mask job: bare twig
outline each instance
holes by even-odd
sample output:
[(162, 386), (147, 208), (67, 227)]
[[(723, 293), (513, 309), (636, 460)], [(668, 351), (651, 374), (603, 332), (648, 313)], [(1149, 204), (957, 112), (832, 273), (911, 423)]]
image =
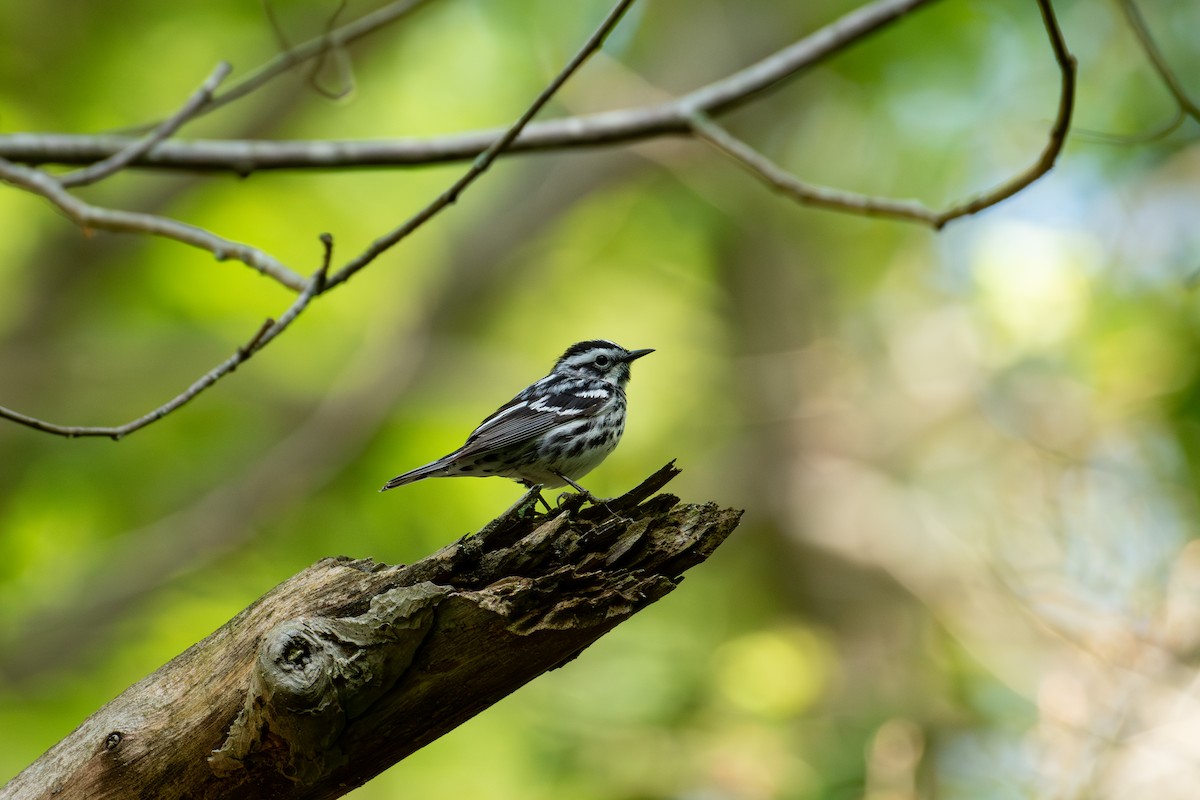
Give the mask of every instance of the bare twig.
[(603, 43), (635, 0), (618, 0), (605, 19), (573, 57), (511, 126), (482, 153), (478, 156), (466, 172), (436, 198), (402, 224), (376, 240), (362, 253), (342, 267), (328, 282), (328, 289), (341, 284), (421, 226), (438, 213), (455, 202), (463, 191), (487, 170), (505, 148), (511, 145), (529, 122), (561, 87)]
[(37, 430), (70, 438), (103, 437), (119, 440), (125, 436), (161, 419), (184, 405), (256, 354), (287, 328), (320, 292), (320, 288), (324, 285), (328, 259), (309, 280), (305, 289), (276, 321), (268, 319), (247, 342), (226, 359), (203, 375), (185, 390), (167, 402), (138, 418), (119, 426), (69, 426), (52, 423), (0, 406), (0, 417)]
[(692, 119), (693, 129), (697, 137), (710, 144), (746, 168), (752, 173), (798, 203), (868, 216), (885, 217), (936, 225), (937, 214), (915, 200), (895, 200), (864, 195), (806, 183), (800, 180), (716, 123), (704, 113), (696, 111)]
[[(278, 18), (275, 13), (273, 3), (269, 0), (260, 0), (264, 15), (274, 35), (281, 54), (285, 54), (292, 50), (292, 46), (288, 39)], [(324, 34), (328, 36), (328, 29)]]
[[(330, 44), (327, 48), (318, 53), (311, 67), (308, 71), (307, 80), (312, 89), (328, 99), (340, 99), (348, 95), (353, 89), (353, 76), (348, 66), (344, 48), (336, 44)], [(349, 77), (344, 88), (335, 91), (327, 90), (319, 84), (319, 74), (326, 64), (327, 58), (332, 52), (337, 63), (345, 70)], [(268, 0), (261, 0), (264, 12), (280, 46), (280, 50), (285, 53), (293, 50), (281, 23), (275, 13), (273, 4)], [(327, 39), (336, 30), (335, 26), (338, 18), (346, 8), (346, 0), (340, 1), (325, 25), (324, 35)]]
[(339, 49), (402, 18), (423, 5), (430, 0), (397, 0), (345, 25), (327, 32), (285, 51), (252, 72), (216, 97), (203, 109), (202, 114), (206, 114), (250, 94), (277, 77), (306, 61), (322, 56), (331, 50)]
[(1082, 140), (1114, 145), (1135, 145), (1152, 143), (1161, 140), (1180, 128), (1189, 116), (1177, 104), (1170, 119), (1154, 128), (1144, 132), (1125, 135), (1108, 133), (1101, 131), (1091, 130), (1075, 127), (1072, 131), (1072, 136)]
[(1129, 23), (1130, 27), (1153, 67), (1181, 110), (1194, 119), (1200, 122), (1200, 107), (1190, 97), (1151, 35), (1143, 17), (1133, 0), (1117, 0)]
[(1074, 107), (1077, 61), (1068, 49), (1050, 0), (1036, 0), (1054, 56), (1060, 71), (1060, 95), (1056, 117), (1049, 133), (1047, 142), (1037, 161), (1028, 168), (1008, 181), (976, 198), (947, 209), (940, 214), (934, 227), (939, 229), (953, 219), (971, 215), (1002, 202), (1027, 187), (1052, 169), (1064, 145), (1070, 126)]
[(212, 99), (214, 90), (229, 74), (232, 68), (228, 62), (221, 61), (199, 88), (177, 112), (162, 122), (152, 131), (111, 156), (90, 166), (56, 177), (62, 187), (70, 188), (92, 184), (110, 176), (144, 155), (156, 145), (169, 137), (184, 124), (198, 114)]
[[(43, 431), (65, 436), (106, 436), (118, 440), (181, 407), (253, 355), (286, 329), (315, 297), (345, 281), (457, 200), (458, 196), (490, 167), (500, 154), (517, 143), (533, 117), (600, 46), (634, 1), (619, 0), (587, 42), (512, 125), (489, 140), (468, 170), (446, 190), (402, 224), (381, 237), (330, 277), (332, 238), (322, 236), (325, 251), (322, 266), (307, 282), (266, 254), (252, 247), (225, 240), (197, 227), (150, 215), (100, 209), (74, 198), (49, 174), (0, 159), (0, 178), (44, 196), (82, 226), (121, 231), (136, 231), (165, 236), (208, 250), (219, 258), (233, 257), (303, 292), (277, 321), (264, 324), (250, 341), (166, 404), (125, 425), (106, 427), (60, 426), (0, 407), (0, 416)], [(703, 130), (711, 141), (723, 141), (734, 153), (750, 149), (725, 134), (704, 115), (723, 111), (763, 93), (798, 72), (931, 0), (877, 0), (751, 67), (669, 103), (639, 110), (634, 125), (614, 134), (628, 139), (639, 130)], [(1074, 85), (1074, 62), (1066, 50), (1047, 0), (1038, 0), (1064, 75), (1059, 117), (1041, 160), (1028, 172), (986, 197), (952, 210), (935, 227), (952, 217), (966, 214), (1011, 195), (1052, 167), (1069, 124)], [(860, 204), (896, 216), (905, 204), (861, 198)], [(579, 128), (568, 119), (564, 142), (579, 143)], [(743, 159), (764, 174), (782, 172), (769, 163)], [(154, 157), (168, 142), (146, 150), (130, 163)], [(623, 115), (628, 127), (630, 111), (593, 116), (613, 121)], [(332, 35), (320, 39), (321, 49), (336, 45)], [(200, 107), (212, 109), (214, 100)], [(840, 194), (841, 202), (853, 196)], [(399, 5), (388, 7), (397, 14)]]
[[(331, 278), (328, 274), (332, 256), (333, 239), (328, 233), (321, 236), (324, 252), (321, 266), (306, 283), (301, 294), (277, 321), (265, 323), (247, 343), (171, 400), (139, 418), (121, 426), (65, 426), (47, 422), (0, 406), (0, 416), (41, 431), (68, 437), (106, 437), (117, 440), (164, 417), (187, 403), (262, 349), (287, 328), (315, 297), (341, 283), (457, 199), (458, 195), (483, 173), (528, 122), (602, 43), (635, 0), (619, 0), (605, 19), (580, 50), (540, 94), (503, 136), (481, 155), (464, 175), (415, 216), (374, 243), (361, 255), (350, 262)], [(44, 172), (0, 160), (0, 177), (45, 196), (69, 214), (76, 213), (85, 218), (98, 215), (99, 219), (110, 219), (112, 215), (126, 215), (130, 212), (99, 211), (74, 198)], [(217, 238), (200, 229), (173, 223), (189, 230), (194, 236)], [(171, 221), (140, 214), (150, 220)]]
[[(328, 99), (335, 100), (343, 99), (353, 91), (355, 84), (353, 71), (350, 65), (349, 57), (344, 47), (340, 45), (333, 45), (316, 59), (309, 71), (308, 77), (309, 85), (317, 92)], [(344, 86), (336, 90), (329, 90), (320, 85), (320, 74), (324, 67), (330, 54), (332, 54), (334, 62), (345, 76)], [(346, 10), (347, 0), (340, 0), (339, 4), (329, 18), (326, 27), (326, 36), (334, 30), (338, 17)]]
[(1037, 0), (1050, 43), (1061, 72), (1061, 88), (1057, 115), (1042, 153), (1033, 165), (999, 186), (975, 198), (937, 212), (914, 200), (899, 200), (858, 194), (805, 183), (717, 124), (700, 108), (694, 108), (689, 115), (690, 126), (695, 134), (740, 164), (761, 179), (797, 202), (867, 216), (876, 216), (923, 223), (939, 230), (952, 220), (973, 214), (1002, 202), (1031, 184), (1052, 169), (1064, 144), (1070, 125), (1074, 101), (1076, 62), (1066, 46), (1049, 0)]
[[(101, 552), (53, 604), (29, 609), (7, 608), (9, 625), (0, 626), (0, 684), (19, 692), (22, 683), (71, 668), (84, 652), (107, 641), (111, 625), (178, 574), (181, 563), (191, 573), (242, 546), (264, 529), (259, 523), (287, 509), (354, 460), (393, 408), (437, 369), (431, 351), (438, 336), (448, 331), (479, 330), (482, 312), (518, 297), (536, 269), (531, 261), (507, 257), (566, 217), (575, 202), (644, 172), (648, 163), (631, 155), (603, 161), (573, 161), (559, 166), (543, 163), (517, 177), (523, 203), (510, 214), (489, 217), (452, 240), (438, 280), (423, 288), (417, 317), (391, 317), (383, 331), (353, 353), (309, 417), (288, 430), (287, 435), (257, 458), (239, 465), (216, 486), (195, 493), (194, 503), (146, 527), (107, 540)], [(389, 369), (377, 368), (386, 357)]]
[(1155, 41), (1139, 9), (1133, 0), (1115, 0), (1123, 12), (1136, 39), (1175, 102), (1174, 113), (1168, 121), (1144, 133), (1129, 135), (1114, 135), (1101, 132), (1076, 129), (1074, 133), (1082, 138), (1104, 144), (1125, 145), (1145, 144), (1159, 140), (1175, 132), (1189, 117), (1200, 122), (1200, 107), (1193, 101)]
[[(715, 117), (763, 94), (806, 69), (936, 0), (878, 0), (848, 13), (815, 32), (744, 69), (673, 100), (644, 106), (532, 123), (524, 127), (505, 152), (533, 152), (630, 142), (665, 135), (685, 135), (691, 132), (691, 114), (697, 110)], [(133, 165), (168, 169), (233, 171), (240, 175), (259, 170), (345, 167), (426, 165), (474, 159), (506, 134), (504, 129), (490, 129), (421, 140), (407, 139), (374, 141), (340, 140), (266, 142), (247, 140), (165, 141)], [(120, 136), (77, 136), (58, 134), (0, 134), (0, 156), (27, 163), (88, 163), (128, 145), (129, 138)], [(323, 39), (299, 46), (292, 54), (272, 62), (273, 76), (294, 64), (290, 59), (315, 55)], [(218, 96), (205, 110), (236, 98), (242, 83)], [(339, 32), (337, 41), (344, 42), (347, 34)]]
[(859, 42), (909, 13), (935, 0), (879, 0), (855, 9), (806, 37), (744, 69), (683, 96), (673, 103), (672, 116), (680, 133), (689, 130), (688, 117), (693, 109), (716, 115), (744, 104), (779, 86), (788, 78)]
[(52, 176), (45, 172), (0, 159), (0, 180), (46, 198), (83, 229), (96, 229), (116, 232), (149, 234), (174, 240), (209, 252), (219, 261), (231, 259), (241, 262), (298, 292), (305, 288), (304, 279), (270, 255), (255, 247), (223, 238), (204, 229), (165, 217), (143, 213), (101, 208), (88, 203), (72, 195)]
[(328, 272), (331, 266), (334, 242), (332, 235), (326, 232), (319, 235), (319, 239), (323, 246), (323, 257), (322, 264), (317, 273), (318, 283), (316, 289), (317, 294), (323, 293), (328, 286), (327, 281)]

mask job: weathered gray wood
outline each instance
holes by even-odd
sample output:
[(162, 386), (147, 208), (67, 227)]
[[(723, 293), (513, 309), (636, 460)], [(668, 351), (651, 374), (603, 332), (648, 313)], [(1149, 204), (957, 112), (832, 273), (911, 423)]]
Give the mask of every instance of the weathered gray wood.
[(276, 587), (221, 628), (110, 702), (0, 790), (0, 800), (139, 798), (334, 798), (346, 793), (547, 670), (563, 664), (617, 624), (675, 588), (685, 570), (703, 561), (736, 527), (741, 512), (710, 505), (680, 505), (673, 495), (654, 495), (678, 472), (669, 464), (630, 493), (599, 506), (584, 507), (577, 497), (548, 514), (537, 514), (532, 493), (487, 527), (412, 565), (388, 566), (367, 560), (325, 559)]

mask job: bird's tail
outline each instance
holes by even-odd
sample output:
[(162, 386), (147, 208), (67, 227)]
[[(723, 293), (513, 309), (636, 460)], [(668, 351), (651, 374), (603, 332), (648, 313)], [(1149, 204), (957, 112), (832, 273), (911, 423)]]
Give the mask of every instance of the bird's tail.
[(444, 475), (451, 457), (448, 456), (399, 475), (391, 479), (381, 488), (381, 492), (418, 481), (426, 478)]

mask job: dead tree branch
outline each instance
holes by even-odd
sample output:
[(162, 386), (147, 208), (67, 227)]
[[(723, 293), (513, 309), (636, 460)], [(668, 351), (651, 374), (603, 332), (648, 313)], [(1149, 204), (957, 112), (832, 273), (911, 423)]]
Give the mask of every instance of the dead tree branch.
[(704, 561), (738, 524), (740, 512), (711, 505), (680, 505), (673, 495), (654, 495), (678, 472), (669, 464), (631, 492), (602, 506), (581, 508), (576, 497), (548, 514), (536, 514), (533, 492), (482, 530), (412, 565), (390, 567), (367, 560), (326, 559), (277, 586), (220, 629), (117, 697), (0, 790), (0, 800), (30, 800), (43, 797), (270, 798), (334, 798), (346, 793), (549, 669), (563, 665), (609, 630), (677, 587), (685, 571)]
[[(0, 683), (17, 692), (30, 680), (45, 680), (51, 672), (67, 669), (88, 653), (110, 641), (111, 629), (126, 611), (178, 576), (180, 563), (190, 571), (201, 569), (232, 549), (243, 546), (264, 529), (269, 518), (316, 490), (359, 454), (389, 414), (435, 371), (434, 342), (451, 334), (477, 333), (487, 310), (519, 296), (536, 270), (536, 262), (511, 255), (567, 215), (576, 201), (645, 171), (646, 162), (629, 156), (603, 162), (569, 161), (555, 168), (548, 161), (521, 175), (515, 188), (525, 199), (516, 213), (486, 219), (455, 240), (440, 279), (422, 294), (420, 317), (400, 322), (375, 344), (357, 349), (311, 416), (270, 449), (207, 491), (197, 490), (194, 503), (144, 527), (112, 538), (99, 558), (50, 604), (31, 609), (0, 633)], [(392, 368), (377, 369), (385, 356)]]

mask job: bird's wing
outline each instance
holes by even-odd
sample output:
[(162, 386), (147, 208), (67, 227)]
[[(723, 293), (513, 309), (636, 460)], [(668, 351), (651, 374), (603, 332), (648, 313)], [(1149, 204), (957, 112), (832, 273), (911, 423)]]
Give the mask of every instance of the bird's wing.
[(523, 393), (499, 408), (476, 428), (457, 455), (473, 455), (488, 451), (508, 449), (535, 438), (562, 424), (596, 415), (611, 400), (613, 389), (590, 386), (533, 396)]

